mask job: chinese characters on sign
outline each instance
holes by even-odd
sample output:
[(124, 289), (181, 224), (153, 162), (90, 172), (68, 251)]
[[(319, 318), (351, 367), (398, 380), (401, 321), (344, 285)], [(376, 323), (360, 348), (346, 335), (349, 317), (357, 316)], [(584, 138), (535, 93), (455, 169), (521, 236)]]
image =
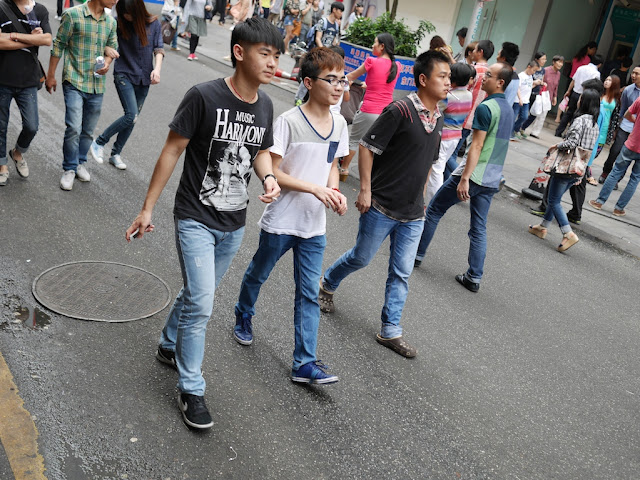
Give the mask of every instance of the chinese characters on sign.
[[(341, 42), (341, 46), (345, 52), (345, 74), (355, 70), (371, 55), (371, 51), (362, 47), (353, 45), (345, 42)], [(396, 87), (397, 90), (415, 90), (416, 88), (413, 73), (414, 60), (402, 57), (395, 59), (401, 64), (400, 75)], [(367, 75), (362, 75), (359, 80), (364, 81)]]

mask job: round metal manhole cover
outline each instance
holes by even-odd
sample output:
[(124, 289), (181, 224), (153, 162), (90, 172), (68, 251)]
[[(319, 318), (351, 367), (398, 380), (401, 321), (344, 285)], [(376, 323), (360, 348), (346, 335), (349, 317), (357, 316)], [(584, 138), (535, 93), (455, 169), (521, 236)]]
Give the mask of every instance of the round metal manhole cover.
[(34, 280), (32, 289), (35, 297), (40, 303), (53, 312), (76, 319), (106, 322), (125, 322), (147, 318), (161, 311), (169, 304), (171, 297), (169, 288), (163, 280), (149, 272), (136, 267), (112, 262), (90, 261), (68, 263), (51, 268), (42, 273)]

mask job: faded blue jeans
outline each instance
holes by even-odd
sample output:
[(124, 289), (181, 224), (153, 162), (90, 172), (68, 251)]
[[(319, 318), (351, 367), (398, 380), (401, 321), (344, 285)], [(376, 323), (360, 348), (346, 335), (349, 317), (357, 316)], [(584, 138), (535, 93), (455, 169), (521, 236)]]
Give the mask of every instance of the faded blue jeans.
[(563, 208), (561, 203), (562, 197), (576, 182), (578, 178), (570, 178), (559, 176), (551, 176), (547, 187), (548, 191), (547, 206), (541, 225), (546, 229), (555, 216), (563, 235), (572, 231), (567, 215)]
[(323, 279), (323, 288), (330, 292), (336, 291), (342, 280), (352, 273), (368, 265), (386, 238), (390, 236), (390, 253), (388, 273), (385, 291), (385, 300), (381, 315), (381, 337), (386, 338), (393, 338), (402, 335), (402, 328), (400, 324), (401, 317), (408, 293), (408, 279), (413, 269), (414, 260), (422, 229), (423, 220), (404, 222), (390, 218), (372, 207), (368, 211), (360, 216), (358, 233), (355, 246), (344, 254), (331, 266), (325, 271)]
[(63, 145), (63, 169), (76, 171), (79, 164), (85, 163), (87, 159), (87, 153), (93, 140), (92, 135), (101, 113), (103, 94), (92, 94), (80, 91), (68, 82), (64, 81), (63, 86), (65, 105), (65, 122), (66, 126)]
[(621, 194), (616, 205), (617, 210), (623, 210), (629, 202), (634, 194), (640, 180), (640, 153), (632, 151), (625, 146), (623, 146), (619, 155), (615, 162), (613, 169), (609, 174), (600, 192), (597, 202), (603, 204), (605, 203), (611, 193), (617, 182), (623, 179), (630, 164), (634, 162), (629, 180), (624, 190)]
[(303, 365), (317, 360), (316, 354), (317, 338), (320, 316), (320, 310), (318, 301), (319, 283), (322, 271), (322, 264), (326, 241), (325, 235), (303, 238), (297, 236), (272, 234), (262, 230), (260, 234), (259, 246), (243, 278), (235, 311), (236, 315), (245, 313), (255, 316), (255, 305), (262, 285), (267, 279), (278, 260), (289, 250), (293, 249), (295, 291), (294, 314), (295, 343), (292, 368), (296, 370)]
[(168, 316), (160, 338), (160, 344), (163, 348), (174, 351), (179, 377), (177, 386), (181, 392), (200, 396), (204, 395), (206, 385), (201, 370), (204, 352), (206, 327), (213, 310), (214, 295), (215, 291), (241, 244), (244, 231), (244, 227), (231, 232), (224, 232), (212, 229), (192, 219), (175, 219), (176, 243), (184, 285), (176, 298)]
[(111, 156), (120, 154), (132, 132), (149, 90), (149, 85), (133, 85), (126, 76), (119, 74), (114, 74), (114, 82), (125, 114), (115, 121), (96, 139), (96, 143), (101, 146), (106, 145), (113, 135), (117, 134), (117, 138), (111, 150)]
[[(469, 181), (470, 210), (471, 216), (468, 236), (470, 240), (468, 259), (469, 267), (465, 275), (467, 279), (475, 283), (479, 283), (483, 275), (483, 268), (487, 250), (486, 229), (486, 221), (493, 196), (498, 192), (497, 188), (486, 187)], [(451, 175), (432, 199), (427, 209), (424, 225), (417, 254), (415, 258), (419, 260), (423, 259), (432, 240), (439, 222), (442, 217), (450, 207), (460, 202), (457, 196), (457, 188), (461, 178), (459, 175)]]
[(22, 129), (16, 141), (16, 148), (20, 153), (25, 153), (28, 149), (37, 132), (39, 123), (37, 99), (37, 87), (19, 88), (0, 86), (0, 166), (7, 165), (7, 147), (6, 143), (10, 113), (10, 103), (14, 98), (21, 114), (22, 120)]

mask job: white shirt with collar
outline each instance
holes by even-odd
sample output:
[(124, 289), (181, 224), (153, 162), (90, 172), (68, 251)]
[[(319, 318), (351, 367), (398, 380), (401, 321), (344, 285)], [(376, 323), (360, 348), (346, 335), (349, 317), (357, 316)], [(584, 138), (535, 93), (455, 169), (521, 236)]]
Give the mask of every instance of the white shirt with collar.
[(575, 93), (582, 94), (584, 89), (582, 85), (585, 81), (592, 80), (590, 79), (600, 78), (600, 73), (597, 68), (593, 63), (589, 63), (578, 68), (575, 73), (573, 77), (574, 85), (573, 90)]

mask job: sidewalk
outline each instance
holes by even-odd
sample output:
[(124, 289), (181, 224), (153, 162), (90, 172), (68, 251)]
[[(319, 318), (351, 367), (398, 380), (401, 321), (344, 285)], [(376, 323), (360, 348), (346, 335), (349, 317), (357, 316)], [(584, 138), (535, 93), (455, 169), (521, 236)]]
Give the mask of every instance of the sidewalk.
[[(629, 173), (621, 182), (619, 190), (613, 192), (601, 211), (597, 211), (588, 205), (588, 201), (597, 197), (602, 185), (594, 186), (588, 185), (581, 225), (571, 225), (577, 231), (604, 241), (627, 253), (640, 258), (640, 190), (632, 199), (625, 209), (626, 217), (612, 217), (612, 212), (616, 202), (627, 183)], [(544, 127), (539, 139), (528, 138), (517, 142), (511, 142), (504, 170), (506, 181), (505, 188), (514, 193), (521, 195), (521, 190), (528, 187), (537, 169), (549, 146), (558, 143), (559, 139), (555, 137), (552, 129)], [(224, 26), (220, 26), (215, 21), (209, 24), (209, 35), (200, 39), (201, 44), (196, 53), (229, 66), (232, 63), (224, 58), (230, 54), (230, 21)], [(272, 84), (292, 93), (292, 101), (298, 86), (297, 82), (281, 78), (274, 78)], [(594, 178), (598, 178), (608, 154), (606, 146), (592, 166)], [(285, 72), (291, 72), (295, 61), (289, 56), (281, 55), (279, 65), (279, 69)], [(350, 174), (353, 178), (358, 179), (357, 155), (350, 167)], [(531, 215), (523, 220), (523, 229), (529, 223), (539, 223), (539, 218)], [(188, 52), (188, 44), (180, 38), (179, 43), (185, 55), (185, 62)], [(521, 200), (525, 205), (534, 206), (540, 203), (521, 196)], [(563, 201), (569, 210), (571, 202), (568, 192)], [(549, 124), (550, 128), (555, 128), (555, 124)]]

